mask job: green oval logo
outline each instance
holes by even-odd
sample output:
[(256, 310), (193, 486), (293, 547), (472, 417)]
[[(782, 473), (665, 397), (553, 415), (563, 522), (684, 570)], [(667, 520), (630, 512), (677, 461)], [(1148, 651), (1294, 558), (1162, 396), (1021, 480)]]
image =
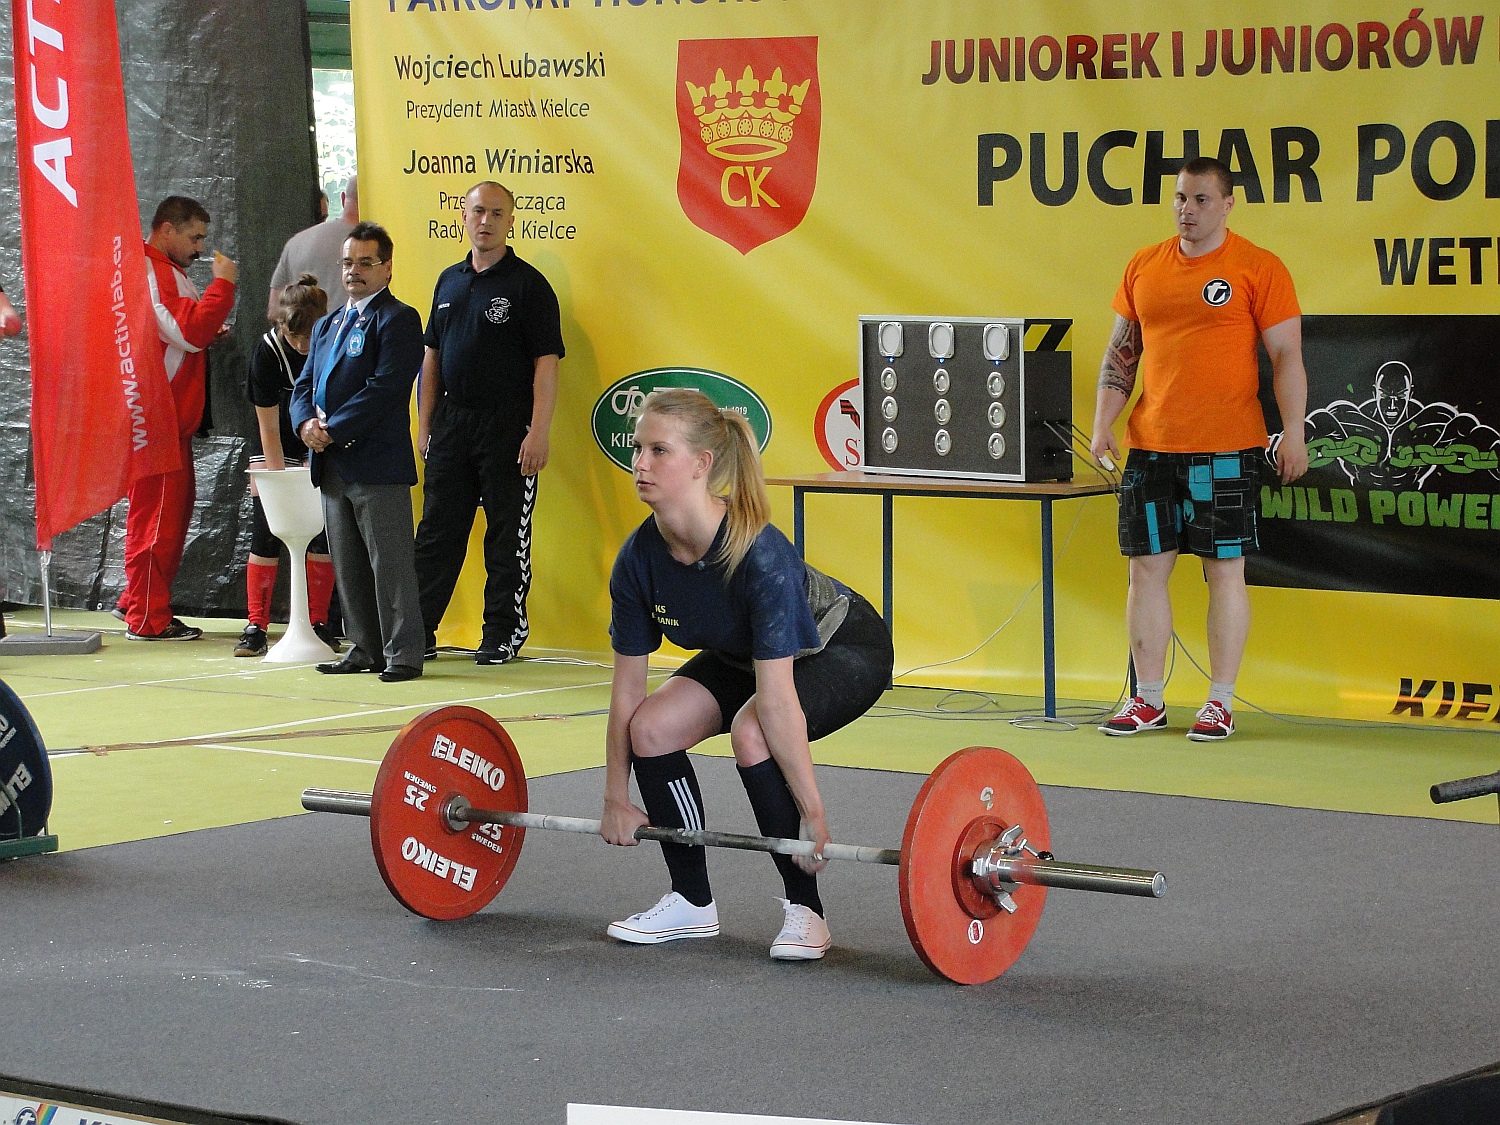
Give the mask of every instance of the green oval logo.
[(771, 415), (765, 403), (750, 387), (726, 375), (705, 369), (686, 367), (666, 367), (646, 370), (628, 376), (611, 385), (598, 399), (592, 413), (593, 432), (598, 446), (612, 462), (628, 472), (631, 468), (631, 441), (635, 416), (647, 394), (660, 389), (694, 389), (703, 393), (720, 407), (735, 410), (746, 417), (763, 452), (770, 439), (772, 427)]

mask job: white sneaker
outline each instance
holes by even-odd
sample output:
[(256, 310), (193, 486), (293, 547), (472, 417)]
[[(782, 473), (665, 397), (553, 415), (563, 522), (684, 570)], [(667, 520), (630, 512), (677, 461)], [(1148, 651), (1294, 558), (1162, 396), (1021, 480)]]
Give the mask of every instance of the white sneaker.
[(715, 936), (719, 933), (717, 909), (713, 901), (701, 908), (692, 904), (676, 892), (669, 892), (650, 909), (609, 925), (606, 932), (608, 936), (622, 941), (639, 944), (656, 944), (684, 938), (703, 938)]
[(814, 960), (823, 958), (831, 943), (831, 935), (825, 920), (809, 907), (781, 899), (785, 914), (783, 926), (770, 947), (770, 958), (781, 960)]

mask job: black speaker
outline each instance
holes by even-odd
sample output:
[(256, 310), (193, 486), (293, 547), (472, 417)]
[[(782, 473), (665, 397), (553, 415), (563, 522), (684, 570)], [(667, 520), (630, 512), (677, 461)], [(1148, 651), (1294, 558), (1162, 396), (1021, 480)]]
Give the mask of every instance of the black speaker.
[(1016, 481), (1068, 480), (1072, 477), (1071, 320), (961, 317), (860, 316), (863, 468), (872, 472)]

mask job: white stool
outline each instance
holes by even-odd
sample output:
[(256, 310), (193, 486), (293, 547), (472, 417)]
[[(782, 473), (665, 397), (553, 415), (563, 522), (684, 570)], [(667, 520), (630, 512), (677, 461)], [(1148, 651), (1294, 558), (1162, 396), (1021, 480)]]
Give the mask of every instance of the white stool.
[(267, 662), (288, 663), (307, 663), (327, 661), (337, 656), (315, 633), (309, 619), (306, 573), (306, 554), (308, 545), (324, 528), (321, 494), (311, 483), (309, 468), (289, 467), (282, 470), (248, 469), (255, 482), (269, 528), (288, 548), (291, 566), (290, 581), (291, 603), (289, 624), (285, 633), (262, 659)]

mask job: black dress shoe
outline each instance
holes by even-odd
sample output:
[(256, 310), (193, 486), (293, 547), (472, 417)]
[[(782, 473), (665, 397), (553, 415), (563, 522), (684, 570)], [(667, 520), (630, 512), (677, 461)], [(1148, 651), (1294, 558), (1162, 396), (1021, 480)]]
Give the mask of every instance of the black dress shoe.
[(423, 676), (422, 668), (402, 665), (391, 665), (379, 673), (379, 679), (383, 682), (391, 683), (412, 680)]
[(336, 662), (320, 663), (315, 666), (318, 672), (326, 674), (337, 675), (375, 672), (376, 670), (373, 666), (359, 663), (346, 657)]

